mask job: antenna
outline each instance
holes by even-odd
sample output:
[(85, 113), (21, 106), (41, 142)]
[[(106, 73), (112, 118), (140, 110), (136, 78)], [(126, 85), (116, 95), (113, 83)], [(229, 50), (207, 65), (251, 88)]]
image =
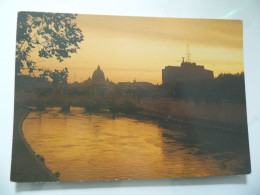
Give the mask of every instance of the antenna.
[(190, 62), (191, 58), (191, 54), (189, 50), (189, 44), (187, 44), (186, 51), (186, 61), (189, 62)]

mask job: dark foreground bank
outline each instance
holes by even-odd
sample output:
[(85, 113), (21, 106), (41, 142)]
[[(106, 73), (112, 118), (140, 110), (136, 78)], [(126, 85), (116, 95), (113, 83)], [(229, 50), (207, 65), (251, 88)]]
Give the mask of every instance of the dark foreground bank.
[(54, 174), (45, 166), (44, 162), (44, 158), (39, 155), (36, 155), (34, 151), (30, 147), (26, 141), (23, 136), (22, 127), (23, 120), (25, 119), (29, 112), (29, 110), (24, 108), (16, 108), (14, 115), (14, 120), (13, 143), (12, 157), (11, 172), (11, 181), (18, 182), (34, 182), (59, 181), (58, 177), (59, 173)]

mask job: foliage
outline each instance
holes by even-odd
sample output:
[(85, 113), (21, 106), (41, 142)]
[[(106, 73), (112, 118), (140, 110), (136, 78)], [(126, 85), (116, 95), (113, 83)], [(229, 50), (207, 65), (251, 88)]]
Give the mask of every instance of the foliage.
[(183, 99), (189, 99), (195, 102), (203, 101), (208, 102), (214, 102), (229, 101), (236, 102), (245, 103), (245, 91), (244, 76), (244, 72), (239, 74), (221, 74), (217, 77), (212, 80), (208, 80), (207, 82), (203, 81), (189, 82), (183, 83), (179, 83), (172, 87), (169, 87), (165, 90), (171, 90), (172, 92), (171, 97)]
[(32, 77), (28, 75), (19, 75), (16, 77), (15, 88), (16, 92), (18, 92), (22, 91), (32, 93), (30, 92), (36, 91), (37, 93), (44, 90), (50, 90), (51, 86), (51, 83), (46, 79), (48, 78)]
[(41, 154), (36, 154), (36, 157), (43, 163), (45, 163), (45, 159), (44, 156), (40, 155)]
[(55, 69), (54, 71), (48, 70), (44, 70), (42, 74), (41, 73), (40, 78), (44, 78), (48, 77), (52, 80), (52, 84), (54, 88), (55, 89), (59, 88), (62, 89), (66, 88), (68, 84), (67, 80), (68, 78), (68, 70), (69, 69), (65, 68), (61, 70), (57, 70)]
[(74, 21), (77, 15), (75, 14), (49, 13), (31, 12), (19, 12), (17, 24), (16, 56), (16, 74), (21, 72), (21, 70), (27, 68), (31, 74), (35, 70), (36, 66), (36, 62), (31, 59), (31, 52), (35, 49), (38, 53), (39, 57), (46, 58), (51, 58), (55, 57), (60, 63), (66, 58), (71, 58), (70, 53), (75, 53), (80, 48), (78, 44), (83, 41), (83, 37), (82, 32), (77, 26)]
[(60, 172), (58, 171), (56, 172), (54, 173), (56, 174), (54, 174), (56, 178), (59, 178), (60, 176)]

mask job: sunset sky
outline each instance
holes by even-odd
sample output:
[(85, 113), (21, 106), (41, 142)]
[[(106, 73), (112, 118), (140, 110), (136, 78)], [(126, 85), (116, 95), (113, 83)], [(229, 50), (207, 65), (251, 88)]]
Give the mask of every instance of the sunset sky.
[(61, 69), (65, 67), (69, 68), (69, 82), (79, 81), (80, 82), (88, 79), (99, 64), (101, 68), (109, 79), (114, 82), (129, 81), (144, 81), (161, 84), (162, 80), (161, 75), (161, 71), (165, 66), (170, 65), (180, 66), (182, 58), (186, 56), (186, 48), (188, 43), (191, 56), (191, 61), (195, 62), (199, 65), (204, 65), (206, 69), (213, 70), (216, 77), (220, 72), (227, 73), (235, 73), (243, 71), (243, 45), (242, 22), (234, 20), (217, 20), (195, 19), (154, 18), (150, 17), (132, 17), (112, 16), (78, 15), (76, 22), (78, 26), (82, 31), (84, 36), (84, 40), (80, 45), (81, 49), (75, 54), (71, 55), (71, 59), (66, 59), (61, 63), (54, 59), (35, 59), (38, 67), (49, 67), (57, 69)]

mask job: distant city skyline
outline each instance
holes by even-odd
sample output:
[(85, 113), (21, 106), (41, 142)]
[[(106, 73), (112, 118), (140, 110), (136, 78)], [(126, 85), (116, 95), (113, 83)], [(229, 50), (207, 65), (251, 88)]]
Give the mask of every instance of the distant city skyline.
[(214, 71), (214, 76), (224, 73), (238, 73), (244, 71), (243, 62), (243, 49), (242, 22), (237, 20), (219, 20), (197, 19), (187, 19), (144, 17), (109, 16), (87, 15), (77, 15), (76, 23), (83, 33), (85, 37), (83, 42), (79, 45), (82, 48), (76, 53), (71, 55), (71, 59), (65, 59), (64, 62), (60, 63), (54, 59), (40, 59), (35, 52), (32, 55), (36, 62), (38, 67), (42, 67), (54, 69), (61, 69), (67, 67), (69, 71), (69, 83), (76, 81), (81, 82), (91, 77), (93, 72), (99, 64), (104, 73), (105, 77), (116, 83), (136, 80), (150, 82), (154, 84), (162, 84), (162, 69), (166, 66), (180, 66), (182, 58), (186, 56), (186, 47), (188, 43), (191, 56), (191, 62), (196, 62), (197, 64), (204, 65), (206, 69)]

